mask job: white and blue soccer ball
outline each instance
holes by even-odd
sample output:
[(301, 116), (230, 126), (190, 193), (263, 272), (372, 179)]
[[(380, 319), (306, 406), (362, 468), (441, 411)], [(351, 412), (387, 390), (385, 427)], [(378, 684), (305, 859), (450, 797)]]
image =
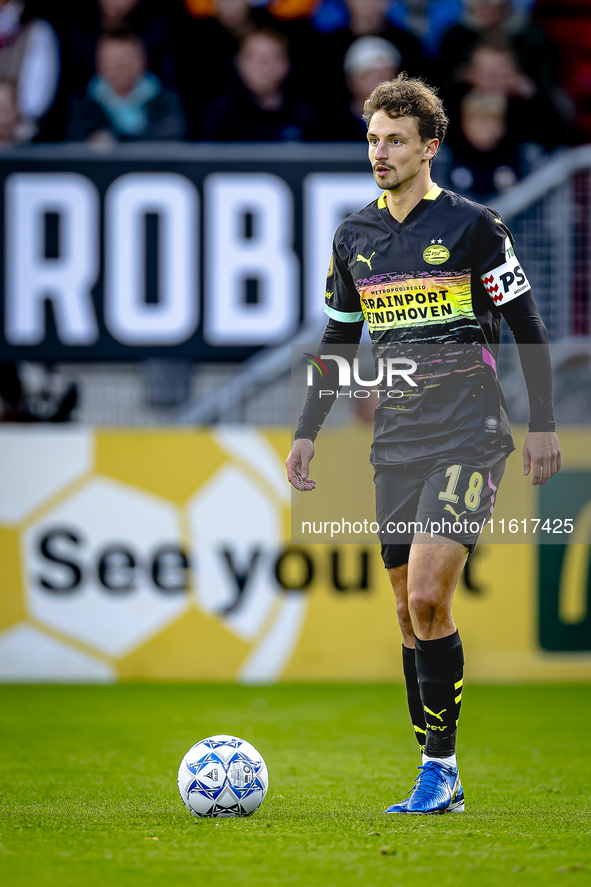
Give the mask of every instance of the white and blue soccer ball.
[(196, 817), (242, 817), (251, 815), (262, 804), (268, 789), (268, 771), (263, 758), (251, 744), (239, 738), (228, 735), (216, 735), (200, 741), (189, 750), (181, 762), (178, 773), (178, 786), (181, 797), (188, 810)]

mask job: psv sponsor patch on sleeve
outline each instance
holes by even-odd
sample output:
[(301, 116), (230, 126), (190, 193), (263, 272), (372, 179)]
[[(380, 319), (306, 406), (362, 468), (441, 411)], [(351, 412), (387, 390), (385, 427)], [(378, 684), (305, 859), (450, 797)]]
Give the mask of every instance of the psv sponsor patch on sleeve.
[(521, 295), (530, 289), (530, 285), (516, 258), (512, 257), (509, 261), (486, 273), (481, 276), (481, 281), (494, 302), (499, 305), (505, 304)]

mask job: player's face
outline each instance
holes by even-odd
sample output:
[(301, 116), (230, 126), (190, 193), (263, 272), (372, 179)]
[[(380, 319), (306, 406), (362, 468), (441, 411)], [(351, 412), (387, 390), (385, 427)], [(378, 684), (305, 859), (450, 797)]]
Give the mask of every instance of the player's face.
[(423, 141), (419, 135), (417, 118), (409, 116), (391, 118), (383, 111), (379, 111), (371, 118), (368, 129), (369, 157), (376, 182), (381, 189), (395, 191), (410, 181), (418, 174), (422, 164), (432, 158), (437, 151), (438, 139)]

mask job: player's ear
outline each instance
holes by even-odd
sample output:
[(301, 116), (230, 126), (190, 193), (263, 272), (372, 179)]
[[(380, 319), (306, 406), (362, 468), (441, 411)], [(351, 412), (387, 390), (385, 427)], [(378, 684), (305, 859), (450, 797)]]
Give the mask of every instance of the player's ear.
[(439, 139), (432, 139), (427, 142), (425, 149), (425, 153), (424, 158), (430, 161), (434, 158), (436, 154), (439, 147)]

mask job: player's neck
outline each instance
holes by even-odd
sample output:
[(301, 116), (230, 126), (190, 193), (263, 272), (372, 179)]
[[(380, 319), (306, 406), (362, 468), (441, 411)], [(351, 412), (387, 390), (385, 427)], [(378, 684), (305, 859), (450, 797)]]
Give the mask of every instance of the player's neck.
[(397, 222), (402, 222), (406, 217), (425, 196), (433, 186), (429, 172), (425, 175), (417, 176), (410, 181), (404, 183), (395, 191), (386, 191), (386, 204), (390, 214)]

